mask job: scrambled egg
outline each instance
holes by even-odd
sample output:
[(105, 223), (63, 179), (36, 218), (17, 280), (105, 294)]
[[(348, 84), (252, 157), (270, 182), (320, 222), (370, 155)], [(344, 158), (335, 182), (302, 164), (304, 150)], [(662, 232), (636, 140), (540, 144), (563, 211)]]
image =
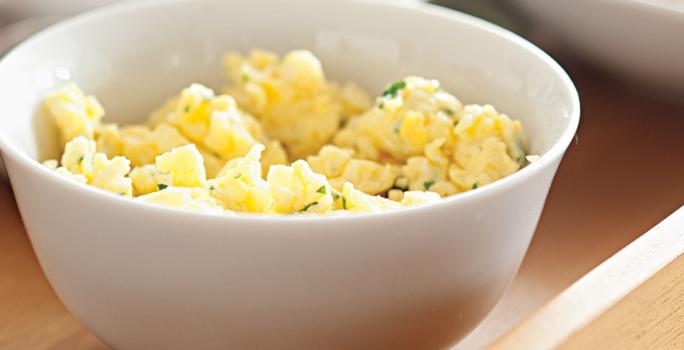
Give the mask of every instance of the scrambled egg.
[(260, 162), (261, 154), (265, 147), (262, 145), (256, 145), (243, 157), (237, 158), (229, 161), (219, 173), (217, 177), (210, 182), (210, 190), (212, 195), (219, 200), (228, 209), (235, 211), (240, 211), (258, 213), (266, 213), (271, 211), (274, 205), (274, 201), (267, 181), (262, 178), (262, 168)]
[(441, 88), (438, 81), (411, 76), (389, 86), (371, 109), (350, 121), (348, 125), (337, 133), (334, 139), (336, 145), (351, 149), (361, 158), (389, 164), (402, 164), (400, 181), (407, 187), (399, 186), (401, 190), (422, 191), (434, 191), (442, 196), (446, 196), (476, 188), (516, 172), (525, 162), (525, 141), (521, 123), (499, 113), (490, 105), (463, 105), (459, 100)]
[(201, 188), (167, 187), (163, 190), (147, 194), (136, 198), (137, 201), (153, 204), (161, 204), (165, 206), (192, 211), (214, 214), (221, 214), (226, 212), (219, 202), (209, 195), (208, 190)]
[(45, 166), (74, 182), (89, 185), (142, 202), (214, 214), (241, 212), (273, 214), (308, 214), (379, 212), (439, 201), (443, 197), (477, 188), (516, 172), (535, 156), (527, 156), (522, 125), (489, 105), (465, 105), (441, 87), (437, 80), (409, 76), (392, 84), (372, 103), (367, 94), (354, 84), (340, 85), (326, 79), (321, 62), (310, 51), (296, 50), (282, 56), (261, 50), (253, 50), (247, 57), (233, 52), (224, 57), (225, 70), (232, 84), (222, 96), (200, 84), (190, 85), (151, 114), (147, 125), (122, 126), (101, 122), (105, 112), (95, 97), (86, 95), (73, 83), (46, 97), (45, 104), (57, 127), (64, 150), (61, 159), (44, 161)]
[(49, 161), (47, 165), (66, 177), (78, 182), (85, 183), (123, 196), (132, 197), (132, 180), (127, 176), (130, 171), (130, 162), (126, 157), (116, 156), (110, 159), (105, 154), (96, 151), (96, 143), (82, 136), (78, 136), (66, 144), (61, 160), (62, 167), (56, 167), (55, 161)]
[(226, 55), (224, 59), (227, 75), (234, 85), (227, 90), (228, 94), (234, 96), (241, 107), (258, 118), (269, 136), (281, 141), (294, 159), (299, 159), (315, 153), (324, 145), (328, 143), (338, 129), (342, 120), (365, 110), (370, 104), (368, 97), (362, 90), (352, 84), (348, 84), (340, 91), (339, 86), (326, 80), (321, 62), (311, 52), (303, 50), (292, 51), (281, 58), (272, 53), (254, 49), (248, 57), (233, 53)]
[(104, 109), (95, 97), (91, 96), (86, 96), (75, 84), (71, 83), (46, 98), (46, 105), (49, 111), (53, 116), (60, 132), (60, 136), (63, 144), (79, 136), (83, 136), (88, 139), (92, 139), (96, 129), (105, 113)]

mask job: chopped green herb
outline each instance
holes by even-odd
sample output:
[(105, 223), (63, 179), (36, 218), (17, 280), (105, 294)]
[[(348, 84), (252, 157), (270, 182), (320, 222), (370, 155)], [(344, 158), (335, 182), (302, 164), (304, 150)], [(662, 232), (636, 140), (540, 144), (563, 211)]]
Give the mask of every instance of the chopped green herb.
[(525, 160), (525, 155), (523, 154), (521, 155), (519, 155), (516, 159), (516, 163), (517, 161), (518, 165), (522, 166), (525, 162), (526, 158)]
[(387, 96), (396, 97), (398, 91), (406, 87), (406, 82), (402, 80), (394, 83), (384, 91), (383, 96)]
[(443, 110), (447, 115), (452, 116), (456, 113), (451, 109), (449, 108), (446, 108)]
[(184, 109), (184, 111), (186, 114), (190, 112), (190, 108), (191, 108), (190, 104), (187, 104)]
[(213, 184), (211, 185), (210, 185), (209, 189), (212, 191), (216, 189), (216, 188)]
[(345, 196), (342, 196), (342, 201), (343, 209), (347, 210), (345, 209), (347, 209), (347, 205)]
[(234, 179), (238, 179), (243, 175), (240, 173), (234, 177)]
[(379, 109), (383, 109), (384, 107), (384, 103), (382, 100), (378, 105)]
[(242, 74), (241, 77), (242, 82), (245, 83), (249, 82), (250, 80), (250, 79), (249, 75), (245, 74)]
[(479, 182), (477, 181), (475, 181), (472, 186), (472, 189), (477, 189), (479, 186)]
[(401, 118), (398, 119), (400, 120), (397, 120), (393, 128), (394, 133), (396, 134), (400, 134), (401, 132), (403, 121), (403, 117)]
[(320, 187), (316, 192), (318, 193), (325, 194), (327, 193), (326, 186), (324, 185)]
[(434, 181), (432, 180), (428, 180), (423, 183), (425, 190), (429, 190), (434, 184)]
[(332, 192), (332, 196), (334, 201), (337, 201), (335, 200), (339, 199), (340, 195), (334, 192)]
[(301, 212), (306, 212), (309, 208), (313, 206), (318, 205), (318, 202), (316, 201), (313, 202), (308, 204), (300, 210), (298, 211)]
[(461, 120), (455, 120), (453, 123), (453, 125), (454, 127), (458, 125), (460, 121)]
[(158, 185), (157, 183), (157, 186), (160, 191), (165, 189), (168, 188), (168, 185), (163, 183), (159, 183)]
[(83, 154), (82, 156), (79, 157), (78, 162), (79, 165), (83, 162), (84, 158)]
[(515, 158), (517, 163), (521, 166), (525, 163), (526, 159), (525, 158), (525, 140), (521, 134), (514, 134), (514, 145), (510, 146), (512, 155), (517, 155)]

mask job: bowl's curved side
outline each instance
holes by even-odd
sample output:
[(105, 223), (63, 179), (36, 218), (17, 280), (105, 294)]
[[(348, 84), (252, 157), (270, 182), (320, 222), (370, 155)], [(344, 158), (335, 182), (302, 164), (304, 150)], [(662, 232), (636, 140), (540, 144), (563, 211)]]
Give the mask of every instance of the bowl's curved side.
[(544, 169), (524, 183), (491, 196), (475, 197), (427, 212), (410, 211), (390, 221), (371, 216), (357, 220), (323, 221), (240, 222), (193, 215), (176, 215), (171, 211), (141, 211), (123, 202), (115, 202), (57, 181), (8, 158), (7, 164), (22, 216), (44, 271), (63, 302), (91, 330), (114, 348), (150, 348), (181, 349), (200, 344), (206, 349), (241, 348), (442, 348), (460, 339), (489, 312), (517, 270), (534, 231), (557, 164)]

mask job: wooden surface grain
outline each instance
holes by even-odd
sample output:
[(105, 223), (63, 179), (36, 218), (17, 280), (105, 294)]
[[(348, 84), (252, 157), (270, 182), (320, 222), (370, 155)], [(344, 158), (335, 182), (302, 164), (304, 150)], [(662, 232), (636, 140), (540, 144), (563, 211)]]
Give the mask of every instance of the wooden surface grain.
[[(518, 276), (499, 304), (482, 324), (457, 347), (462, 350), (482, 347), (542, 306), (577, 279), (663, 219), (684, 203), (684, 107), (640, 95), (630, 88), (580, 64), (566, 65), (580, 91), (583, 108), (582, 120), (577, 141), (571, 147), (559, 171), (538, 229)], [(0, 182), (0, 349), (107, 349), (104, 345), (78, 323), (60, 303), (50, 288), (37, 263), (22, 225), (8, 186)]]
[(584, 276), (527, 319), (519, 323), (510, 331), (491, 345), (487, 350), (582, 349), (639, 349), (664, 348), (681, 349), (681, 346), (672, 346), (684, 340), (684, 290), (684, 206)]
[(601, 349), (606, 350), (637, 350), (646, 349), (659, 350), (684, 349), (684, 271), (684, 255), (682, 255), (644, 283), (591, 323), (579, 331), (559, 346), (559, 350)]

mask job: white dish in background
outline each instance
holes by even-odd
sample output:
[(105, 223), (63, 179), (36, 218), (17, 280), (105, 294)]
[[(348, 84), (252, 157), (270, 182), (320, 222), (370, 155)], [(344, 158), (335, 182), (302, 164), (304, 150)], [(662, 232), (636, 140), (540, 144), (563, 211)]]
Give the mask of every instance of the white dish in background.
[(21, 19), (31, 17), (35, 17), (67, 15), (71, 15), (79, 13), (86, 10), (117, 2), (122, 0), (0, 0), (0, 11), (5, 15), (17, 19)]
[[(0, 96), (7, 96), (0, 119), (0, 152), (5, 160), (19, 208), (39, 261), (61, 301), (94, 333), (113, 348), (204, 349), (247, 348), (444, 348), (456, 342), (484, 318), (513, 278), (530, 242), (557, 166), (574, 135), (579, 121), (579, 100), (572, 82), (553, 60), (525, 40), (486, 22), (444, 9), (427, 6), (406, 7), (381, 2), (297, 0), (235, 0), (230, 2), (203, 0), (197, 1), (150, 1), (122, 4), (81, 16), (49, 29), (19, 46), (0, 63)], [(530, 151), (541, 155), (540, 160), (503, 180), (434, 204), (385, 213), (340, 217), (208, 216), (146, 205), (65, 180), (35, 161), (56, 155), (56, 131), (49, 127), (40, 107), (43, 96), (70, 79), (100, 98), (107, 109), (109, 120), (124, 123), (142, 119), (166, 97), (195, 80), (216, 88), (223, 85), (218, 70), (221, 53), (230, 50), (245, 51), (255, 46), (283, 52), (295, 48), (309, 48), (319, 56), (332, 80), (357, 82), (373, 94), (382, 91), (384, 84), (411, 73), (439, 78), (445, 87), (466, 102), (490, 103), (523, 122), (530, 140)]]
[(11, 24), (1, 27), (0, 28), (0, 57), (1, 57), (18, 43), (24, 40), (36, 32), (49, 26), (57, 22), (62, 18), (58, 16), (46, 16), (44, 17), (32, 17), (20, 20)]
[(627, 0), (615, 1), (577, 0), (573, 1), (559, 0), (516, 0), (532, 17), (537, 19), (544, 30), (554, 30), (561, 41), (569, 45), (577, 56), (585, 57), (620, 75), (622, 79), (636, 86), (644, 93), (663, 95), (683, 104), (684, 88), (684, 0)]

